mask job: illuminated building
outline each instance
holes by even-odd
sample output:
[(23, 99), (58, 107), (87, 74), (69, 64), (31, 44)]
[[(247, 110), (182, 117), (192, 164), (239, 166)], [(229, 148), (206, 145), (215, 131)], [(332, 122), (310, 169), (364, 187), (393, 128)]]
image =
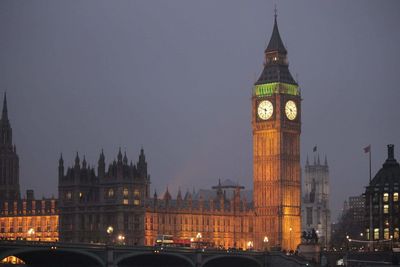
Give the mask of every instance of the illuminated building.
[(64, 160), (60, 157), (59, 168), (59, 188), (60, 240), (71, 242), (118, 242), (117, 237), (122, 236), (125, 244), (154, 245), (159, 235), (167, 235), (182, 239), (198, 239), (207, 240), (217, 246), (247, 249), (263, 249), (267, 247), (277, 247), (294, 250), (300, 242), (301, 221), (300, 216), (300, 130), (301, 120), (300, 91), (288, 68), (287, 53), (280, 36), (275, 15), (273, 31), (270, 41), (265, 51), (265, 65), (260, 77), (254, 86), (252, 103), (254, 198), (248, 199), (242, 193), (243, 187), (231, 182), (224, 182), (213, 187), (214, 193), (208, 194), (203, 190), (196, 197), (188, 192), (183, 198), (180, 191), (174, 200), (168, 190), (160, 199), (156, 193), (152, 199), (149, 195), (150, 178), (147, 174), (147, 166), (142, 149), (137, 165), (128, 164), (128, 160), (119, 151), (117, 161), (112, 162), (106, 173), (103, 152), (100, 156), (97, 176), (94, 169), (89, 167), (84, 158), (82, 165), (77, 154), (74, 165), (64, 173)]
[(55, 198), (36, 200), (34, 199), (32, 190), (28, 190), (27, 194), (27, 198), (11, 201), (3, 202), (1, 207), (0, 220), (0, 239), (17, 240), (40, 241), (50, 242), (59, 241), (58, 222), (57, 201)]
[(301, 206), (300, 147), (301, 117), (301, 102), (300, 91), (297, 83), (293, 78), (288, 68), (287, 51), (283, 44), (279, 33), (275, 14), (275, 21), (272, 35), (265, 52), (264, 70), (254, 86), (252, 101), (253, 154), (253, 165), (254, 209), (256, 220), (256, 234), (255, 247), (262, 247), (264, 236), (268, 236), (271, 246), (281, 247), (285, 249), (295, 249), (300, 242), (301, 222)]
[(368, 185), (365, 192), (365, 230), (367, 239), (376, 241), (379, 240), (390, 240), (399, 241), (399, 230), (400, 226), (399, 222), (400, 216), (399, 203), (400, 169), (400, 165), (394, 157), (394, 145), (388, 145), (388, 157), (382, 167)]
[(47, 241), (58, 241), (58, 227), (57, 200), (53, 198), (47, 199), (35, 200), (33, 190), (27, 190), (26, 198), (20, 198), (19, 177), (19, 160), (16, 151), (16, 147), (12, 142), (12, 129), (8, 117), (7, 103), (6, 94), (4, 94), (3, 108), (0, 123), (0, 217), (0, 239), (9, 239), (13, 240), (18, 239), (24, 240)]
[(318, 155), (317, 161), (314, 157), (314, 163), (310, 164), (307, 157), (305, 168), (305, 185), (303, 193), (302, 210), (303, 217), (302, 218), (302, 230), (308, 232), (312, 231), (312, 229), (316, 230), (320, 244), (326, 247), (329, 246), (331, 234), (331, 217), (329, 205), (329, 196), (330, 192), (329, 187), (329, 170), (326, 156), (324, 164), (321, 164)]
[(195, 196), (188, 191), (183, 198), (179, 189), (176, 199), (172, 199), (168, 189), (160, 200), (155, 192), (154, 199), (149, 200), (146, 211), (145, 224), (145, 245), (154, 245), (156, 239), (159, 234), (169, 234), (183, 239), (192, 240), (200, 239), (203, 241), (212, 242), (215, 246), (227, 248), (234, 247), (246, 249), (252, 248), (252, 244), (255, 238), (254, 225), (254, 220), (252, 206), (241, 193), (242, 187), (228, 180), (213, 187), (214, 191), (203, 197), (204, 189)]

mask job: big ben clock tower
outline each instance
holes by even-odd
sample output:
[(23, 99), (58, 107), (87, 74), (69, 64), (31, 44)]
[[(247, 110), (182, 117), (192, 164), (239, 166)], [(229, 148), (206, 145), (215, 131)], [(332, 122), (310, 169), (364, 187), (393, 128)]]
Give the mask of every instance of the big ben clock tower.
[(269, 246), (279, 246), (283, 249), (295, 249), (300, 242), (301, 222), (300, 214), (301, 210), (300, 203), (301, 195), (300, 160), (301, 105), (300, 91), (288, 68), (287, 53), (280, 36), (277, 24), (277, 18), (276, 14), (271, 38), (265, 52), (265, 59), (264, 68), (261, 75), (254, 86), (252, 97), (253, 160), (254, 204), (256, 223), (255, 246), (260, 247), (265, 246), (267, 241)]

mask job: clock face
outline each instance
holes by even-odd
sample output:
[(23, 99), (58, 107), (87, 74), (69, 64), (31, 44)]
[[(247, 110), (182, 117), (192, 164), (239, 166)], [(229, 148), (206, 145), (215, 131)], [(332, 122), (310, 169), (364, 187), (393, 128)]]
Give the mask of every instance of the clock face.
[(285, 107), (285, 113), (288, 119), (290, 120), (294, 120), (296, 118), (297, 114), (297, 107), (295, 102), (291, 100), (290, 100), (286, 102)]
[(265, 120), (269, 119), (272, 115), (273, 113), (273, 105), (270, 101), (266, 100), (263, 100), (258, 104), (257, 113), (260, 119)]

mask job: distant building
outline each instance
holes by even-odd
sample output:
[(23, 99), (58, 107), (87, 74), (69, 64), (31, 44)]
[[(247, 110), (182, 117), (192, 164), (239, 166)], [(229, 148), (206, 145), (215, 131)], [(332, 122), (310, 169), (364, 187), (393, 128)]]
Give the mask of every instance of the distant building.
[(393, 238), (394, 241), (399, 241), (399, 221), (400, 217), (399, 208), (399, 191), (400, 179), (400, 165), (394, 157), (394, 145), (388, 145), (388, 156), (381, 169), (377, 173), (367, 187), (365, 193), (365, 198), (366, 202), (365, 209), (365, 229), (367, 240), (389, 240)]
[(305, 166), (304, 180), (305, 180), (303, 193), (302, 210), (302, 231), (310, 231), (315, 229), (319, 238), (319, 242), (324, 246), (328, 246), (331, 238), (331, 214), (329, 204), (329, 196), (330, 192), (329, 183), (329, 169), (326, 157), (324, 163), (321, 165), (319, 155), (317, 159), (314, 158), (314, 164), (309, 164), (308, 157)]
[(363, 225), (365, 221), (365, 195), (363, 194), (359, 196), (353, 196), (349, 197), (348, 205), (348, 209), (347, 211), (349, 214), (349, 218), (356, 223), (360, 225)]
[(47, 199), (35, 199), (33, 190), (27, 190), (26, 197), (20, 198), (19, 173), (19, 159), (16, 151), (16, 147), (12, 142), (12, 129), (8, 118), (7, 101), (6, 94), (4, 94), (2, 116), (0, 122), (0, 239), (21, 239), (25, 240), (58, 241), (58, 227), (57, 200), (53, 198)]

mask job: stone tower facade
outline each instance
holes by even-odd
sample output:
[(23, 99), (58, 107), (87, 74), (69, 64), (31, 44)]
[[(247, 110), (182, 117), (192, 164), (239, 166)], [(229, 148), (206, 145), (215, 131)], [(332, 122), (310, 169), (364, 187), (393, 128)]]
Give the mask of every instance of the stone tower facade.
[(11, 125), (8, 118), (7, 101), (6, 94), (4, 94), (2, 114), (0, 122), (0, 200), (7, 200), (7, 201), (20, 199), (19, 174), (19, 158), (16, 152), (16, 147), (12, 141), (12, 130)]
[(304, 184), (302, 208), (302, 231), (310, 231), (315, 229), (319, 238), (319, 241), (322, 246), (329, 247), (331, 236), (331, 216), (329, 204), (329, 196), (330, 192), (329, 183), (329, 169), (326, 156), (323, 164), (320, 163), (319, 155), (318, 158), (314, 160), (313, 164), (309, 164), (308, 158), (306, 162), (304, 176), (305, 183)]
[[(98, 161), (97, 176), (94, 168), (88, 165), (84, 157), (82, 162), (77, 154), (73, 166), (64, 171), (64, 161), (62, 156), (59, 161), (59, 227), (60, 241), (67, 242), (85, 242), (92, 243), (117, 241), (118, 236), (124, 236), (123, 242), (130, 245), (144, 245), (144, 238), (145, 199), (149, 199), (150, 177), (147, 173), (147, 162), (142, 148), (137, 163), (128, 162), (128, 158), (119, 151), (117, 157), (106, 169), (105, 157), (102, 151)], [(106, 231), (110, 226), (114, 230), (107, 235)]]
[(271, 38), (265, 52), (265, 60), (263, 72), (254, 86), (252, 98), (253, 159), (254, 201), (254, 209), (256, 217), (256, 247), (262, 247), (263, 241), (268, 239), (270, 246), (276, 246), (291, 250), (295, 249), (300, 242), (301, 220), (301, 203), (300, 146), (301, 118), (301, 100), (299, 88), (288, 69), (287, 51), (284, 46), (278, 30), (276, 15)]

